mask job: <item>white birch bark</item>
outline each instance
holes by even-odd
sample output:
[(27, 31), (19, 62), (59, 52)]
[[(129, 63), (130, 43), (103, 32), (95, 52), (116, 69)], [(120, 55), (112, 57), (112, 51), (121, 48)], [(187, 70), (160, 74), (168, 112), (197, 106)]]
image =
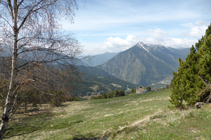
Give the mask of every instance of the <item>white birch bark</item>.
[(17, 51), (17, 43), (18, 37), (17, 20), (17, 11), (18, 13), (17, 6), (17, 0), (14, 0), (14, 9), (12, 9), (11, 2), (12, 1), (8, 0), (8, 4), (10, 5), (10, 13), (13, 23), (13, 34), (14, 32), (13, 39), (13, 46), (12, 61), (11, 74), (9, 88), (6, 100), (3, 114), (2, 119), (1, 125), (0, 128), (0, 140), (4, 138), (4, 134), (5, 132), (9, 121), (11, 108), (11, 98), (13, 95), (15, 91), (14, 90), (15, 79), (17, 74), (17, 56), (18, 58)]

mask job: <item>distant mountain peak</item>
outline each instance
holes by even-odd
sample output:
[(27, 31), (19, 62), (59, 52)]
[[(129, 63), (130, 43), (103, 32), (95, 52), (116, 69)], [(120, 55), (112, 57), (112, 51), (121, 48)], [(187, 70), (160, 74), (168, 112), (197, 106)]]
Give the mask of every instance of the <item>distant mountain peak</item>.
[[(161, 61), (159, 59), (152, 54), (151, 53), (146, 47), (152, 47), (152, 44), (148, 45), (149, 44), (144, 44), (143, 42), (139, 42), (138, 45), (138, 47), (142, 48), (146, 51), (154, 58), (159, 61)], [(162, 62), (163, 62), (163, 61), (162, 60)]]
[(137, 42), (134, 46), (127, 50), (117, 55), (116, 56), (100, 66), (103, 70), (110, 74), (122, 79), (136, 84), (140, 84), (144, 86), (150, 85), (150, 84), (158, 82), (167, 77), (172, 75), (172, 71), (176, 70), (179, 64), (178, 63), (178, 59), (179, 57), (185, 59), (189, 51), (184, 50), (184, 51), (179, 50), (169, 47), (163, 45), (147, 44), (146, 44), (142, 42)]
[(149, 49), (154, 48), (160, 47), (163, 48), (169, 48), (169, 47), (164, 45), (158, 44), (153, 44), (141, 42), (139, 42), (134, 46), (137, 46), (141, 48), (145, 48), (144, 49), (149, 51), (148, 48), (151, 48)]
[(142, 48), (149, 53), (149, 50), (144, 47), (145, 46), (147, 45), (142, 42), (139, 42), (138, 45), (138, 47)]
[(140, 45), (144, 45), (144, 43), (142, 42), (137, 43)]

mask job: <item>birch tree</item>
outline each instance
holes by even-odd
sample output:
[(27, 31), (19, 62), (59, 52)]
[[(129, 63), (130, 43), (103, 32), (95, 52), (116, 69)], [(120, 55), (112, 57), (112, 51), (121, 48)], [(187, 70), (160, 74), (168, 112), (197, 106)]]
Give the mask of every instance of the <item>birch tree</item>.
[[(74, 65), (74, 59), (81, 51), (80, 43), (70, 34), (62, 33), (62, 25), (58, 22), (66, 18), (70, 23), (73, 21), (74, 13), (78, 6), (77, 5), (76, 0), (0, 0), (0, 53), (1, 57), (10, 61), (8, 69), (10, 73), (6, 75), (2, 74), (10, 80), (4, 83), (8, 83), (8, 91), (5, 100), (5, 104), (0, 127), (0, 139), (3, 139), (5, 135), (9, 121), (16, 110), (17, 101), (23, 91), (30, 87), (36, 88), (40, 93), (47, 94), (48, 89), (57, 87), (63, 89), (62, 84), (58, 85), (63, 79), (76, 80), (78, 76), (77, 70)], [(60, 65), (63, 69), (55, 69)]]

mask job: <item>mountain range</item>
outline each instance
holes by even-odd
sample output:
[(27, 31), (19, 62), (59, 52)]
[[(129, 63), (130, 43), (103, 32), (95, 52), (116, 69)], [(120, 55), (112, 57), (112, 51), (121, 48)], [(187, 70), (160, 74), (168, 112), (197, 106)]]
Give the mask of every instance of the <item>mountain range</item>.
[(151, 85), (160, 81), (167, 78), (167, 77), (172, 76), (172, 72), (177, 71), (178, 65), (179, 67), (178, 60), (179, 57), (184, 60), (188, 54), (189, 54), (190, 50), (189, 48), (181, 49), (176, 49), (169, 47), (168, 47), (161, 45), (145, 44), (142, 42), (140, 42), (135, 45), (129, 49), (125, 51), (118, 54), (114, 57), (105, 63), (99, 66), (97, 66), (106, 72), (116, 77), (129, 82), (143, 86), (146, 86)]
[(91, 66), (93, 67), (104, 64), (106, 62), (118, 54), (119, 53), (111, 52), (106, 52), (106, 53), (94, 55), (92, 56), (85, 57), (85, 59), (81, 58), (83, 59), (79, 59), (79, 61), (75, 64), (78, 65)]
[[(178, 65), (179, 67), (178, 60), (179, 57), (185, 60), (186, 56), (189, 54), (190, 50), (189, 48), (181, 49), (176, 49), (160, 45), (146, 44), (141, 41), (127, 50), (119, 53), (106, 53), (89, 57), (88, 61), (81, 59), (77, 59), (77, 66), (80, 71), (86, 75), (82, 76), (83, 82), (80, 83), (79, 90), (74, 93), (77, 94), (79, 93), (84, 95), (88, 92), (106, 92), (109, 90), (117, 89), (115, 88), (120, 87), (125, 88), (128, 84), (130, 88), (134, 88), (138, 85), (145, 86), (143, 87), (150, 86), (163, 80), (167, 80), (170, 81), (172, 77), (172, 72), (177, 71)], [(8, 57), (11, 51), (7, 50), (6, 52), (0, 52), (0, 55), (4, 57)], [(28, 58), (34, 58), (32, 54), (28, 52)], [(62, 54), (58, 54), (58, 56), (63, 56)], [(45, 51), (42, 53), (45, 54)], [(87, 88), (80, 88), (85, 87)]]

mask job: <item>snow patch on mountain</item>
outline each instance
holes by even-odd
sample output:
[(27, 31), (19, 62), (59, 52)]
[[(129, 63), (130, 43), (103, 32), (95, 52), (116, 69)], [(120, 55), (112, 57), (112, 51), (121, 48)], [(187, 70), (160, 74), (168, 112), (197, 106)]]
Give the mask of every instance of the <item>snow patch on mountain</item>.
[(139, 43), (140, 46), (145, 50), (150, 53), (149, 50), (146, 49), (143, 45), (144, 44)]
[(145, 50), (153, 57), (157, 60), (163, 62), (163, 61), (158, 59), (158, 58), (151, 54), (149, 50), (148, 50), (144, 47), (144, 43), (140, 42), (139, 43), (139, 47), (144, 49)]

